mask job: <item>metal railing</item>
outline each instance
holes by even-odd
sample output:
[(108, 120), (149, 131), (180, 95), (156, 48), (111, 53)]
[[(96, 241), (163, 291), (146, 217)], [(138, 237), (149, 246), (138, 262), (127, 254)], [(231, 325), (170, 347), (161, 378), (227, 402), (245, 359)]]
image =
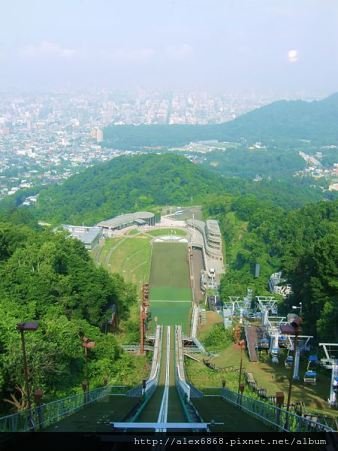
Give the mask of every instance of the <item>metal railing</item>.
[[(140, 350), (140, 345), (138, 344), (134, 344), (130, 345), (122, 345), (123, 350), (127, 352), (139, 352)], [(152, 352), (154, 349), (154, 347), (150, 345), (144, 345), (144, 350)]]
[(203, 422), (203, 421), (197, 410), (191, 402), (191, 387), (186, 381), (184, 369), (184, 359), (182, 337), (182, 330), (181, 326), (175, 326), (175, 383), (182, 407), (184, 411), (185, 415), (189, 422)]
[(0, 432), (24, 432), (44, 429), (70, 415), (87, 405), (112, 394), (120, 394), (125, 393), (127, 387), (123, 386), (107, 386), (84, 393), (81, 393), (35, 407), (29, 410), (28, 409), (8, 416), (0, 417)]
[(334, 432), (334, 429), (331, 428), (316, 421), (312, 421), (296, 414), (268, 403), (260, 401), (254, 399), (238, 393), (236, 393), (226, 388), (222, 390), (222, 397), (227, 401), (237, 406), (249, 414), (253, 415), (272, 427), (281, 431), (294, 432)]
[(152, 397), (157, 388), (159, 379), (160, 372), (161, 358), (162, 339), (163, 327), (161, 326), (157, 326), (156, 331), (154, 348), (151, 371), (150, 370), (150, 375), (146, 382), (145, 389), (143, 386), (141, 389), (141, 394), (142, 398), (139, 402), (126, 417), (125, 421), (129, 421), (134, 422), (138, 418), (145, 408)]
[(182, 340), (182, 333), (181, 326), (175, 326), (175, 352), (176, 374), (176, 384), (178, 384), (180, 388), (186, 397), (187, 400), (190, 401), (190, 387), (187, 383), (185, 378), (184, 367), (184, 358)]

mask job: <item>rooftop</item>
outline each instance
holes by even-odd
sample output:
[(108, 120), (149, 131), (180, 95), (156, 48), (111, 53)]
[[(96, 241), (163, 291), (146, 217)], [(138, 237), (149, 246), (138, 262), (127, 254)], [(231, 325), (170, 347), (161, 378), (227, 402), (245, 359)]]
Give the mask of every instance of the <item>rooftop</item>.
[(134, 212), (136, 213), (131, 213), (117, 216), (113, 218), (103, 221), (102, 221), (96, 225), (102, 227), (104, 227), (115, 228), (125, 224), (131, 223), (135, 221), (144, 221), (148, 219), (154, 218), (154, 214), (149, 212)]
[(79, 239), (81, 241), (85, 244), (91, 244), (97, 237), (101, 232), (101, 227), (91, 227), (79, 226), (65, 225), (62, 227), (70, 232), (72, 237), (75, 238)]

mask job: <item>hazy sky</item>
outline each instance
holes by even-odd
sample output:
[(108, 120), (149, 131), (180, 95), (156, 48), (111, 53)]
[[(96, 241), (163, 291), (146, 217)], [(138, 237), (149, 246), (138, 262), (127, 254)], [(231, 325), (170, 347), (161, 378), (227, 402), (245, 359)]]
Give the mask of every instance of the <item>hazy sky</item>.
[(307, 94), (338, 92), (338, 0), (84, 0), (0, 0), (0, 89), (17, 86), (27, 88), (100, 87), (116, 89), (133, 89), (137, 88), (175, 90), (200, 89), (212, 92), (238, 92), (255, 90), (261, 92), (303, 92)]

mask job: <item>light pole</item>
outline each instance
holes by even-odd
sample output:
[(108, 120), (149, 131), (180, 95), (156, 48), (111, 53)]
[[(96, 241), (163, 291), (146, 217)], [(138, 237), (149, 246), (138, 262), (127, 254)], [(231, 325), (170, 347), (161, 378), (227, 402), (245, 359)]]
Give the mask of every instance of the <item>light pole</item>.
[(38, 328), (38, 322), (32, 321), (34, 322), (27, 322), (19, 323), (16, 325), (16, 329), (20, 332), (21, 338), (23, 358), (24, 368), (25, 387), (26, 389), (28, 409), (31, 410), (32, 405), (31, 402), (31, 398), (29, 378), (26, 349), (25, 342), (25, 336), (24, 332), (29, 331), (36, 331)]
[(95, 347), (96, 345), (96, 343), (88, 338), (84, 336), (83, 338), (82, 336), (82, 345), (84, 349), (85, 365), (85, 380), (83, 383), (83, 387), (86, 386), (86, 389), (83, 391), (89, 392), (89, 384), (88, 365), (88, 349), (91, 349)]
[(144, 344), (146, 336), (146, 321), (148, 316), (149, 298), (149, 285), (148, 283), (144, 283), (142, 287), (142, 299), (140, 309), (140, 354), (143, 355), (144, 353)]
[(300, 326), (303, 320), (295, 314), (290, 323), (283, 326), (281, 326), (281, 333), (289, 335), (295, 335), (294, 344), (294, 358), (293, 358), (291, 371), (289, 379), (289, 384), (287, 401), (287, 405), (286, 409), (287, 413), (285, 427), (285, 429), (288, 429), (289, 417), (289, 413), (291, 398), (292, 389), (293, 381), (293, 375), (295, 366), (296, 356), (298, 341), (298, 336), (301, 330)]
[(43, 395), (43, 390), (39, 389), (36, 389), (34, 393), (34, 398), (37, 412), (38, 420), (38, 428), (41, 429), (43, 424), (42, 406), (41, 403)]
[(240, 367), (239, 371), (238, 388), (238, 398), (240, 393), (243, 394), (244, 388), (244, 384), (241, 383), (242, 375), (243, 357), (243, 349), (245, 349), (245, 340), (241, 340), (239, 343), (240, 347)]
[(292, 305), (292, 309), (297, 310), (295, 309), (299, 309), (299, 314), (301, 318), (302, 314), (302, 302), (299, 302), (298, 306), (294, 305)]

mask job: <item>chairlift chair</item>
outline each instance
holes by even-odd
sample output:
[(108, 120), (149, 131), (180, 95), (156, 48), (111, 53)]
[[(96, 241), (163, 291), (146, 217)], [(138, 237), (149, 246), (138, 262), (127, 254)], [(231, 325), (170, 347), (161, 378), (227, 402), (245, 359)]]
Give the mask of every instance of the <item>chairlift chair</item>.
[(334, 393), (338, 394), (338, 377), (335, 377), (333, 381), (333, 383), (332, 388)]
[(317, 373), (315, 372), (317, 371), (309, 370), (305, 372), (304, 377), (304, 383), (307, 383), (315, 385), (316, 383)]
[(278, 356), (279, 352), (279, 348), (272, 348), (271, 352), (272, 358), (272, 363), (278, 363), (279, 361)]
[(288, 355), (285, 360), (284, 365), (285, 363), (285, 368), (291, 368), (293, 363), (293, 359), (294, 359), (292, 355)]

